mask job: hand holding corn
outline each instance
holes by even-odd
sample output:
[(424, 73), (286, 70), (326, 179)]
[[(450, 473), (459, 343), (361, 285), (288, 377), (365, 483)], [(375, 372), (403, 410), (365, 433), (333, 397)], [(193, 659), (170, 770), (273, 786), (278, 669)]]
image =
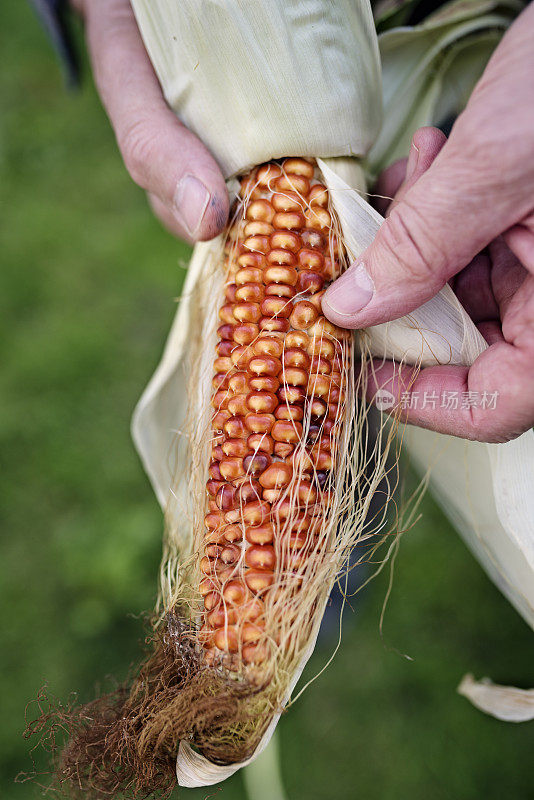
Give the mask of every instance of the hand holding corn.
[(454, 126), (448, 141), (434, 129), (422, 129), (415, 134), (407, 166), (398, 164), (384, 175), (376, 193), (392, 196), (399, 187), (404, 167), (407, 176), (372, 247), (326, 292), (322, 310), (333, 323), (349, 328), (362, 328), (403, 316), (427, 301), (449, 281), (491, 347), (469, 367), (440, 366), (423, 369), (413, 383), (411, 367), (399, 372), (389, 361), (374, 370), (375, 388), (389, 388), (396, 397), (409, 390), (413, 393), (474, 392), (499, 392), (496, 409), (476, 407), (448, 410), (441, 407), (412, 408), (405, 414), (409, 422), (456, 436), (496, 443), (514, 438), (534, 425), (534, 85), (530, 77), (534, 72), (534, 6), (530, 5), (517, 19), (493, 55), (466, 108)]
[(190, 242), (210, 239), (219, 233), (227, 222), (229, 203), (225, 182), (216, 161), (202, 143), (177, 118), (165, 102), (161, 88), (142, 42), (129, 0), (72, 0), (72, 5), (84, 16), (87, 42), (97, 87), (114, 129), (125, 164), (134, 181), (147, 191), (153, 210), (171, 232)]

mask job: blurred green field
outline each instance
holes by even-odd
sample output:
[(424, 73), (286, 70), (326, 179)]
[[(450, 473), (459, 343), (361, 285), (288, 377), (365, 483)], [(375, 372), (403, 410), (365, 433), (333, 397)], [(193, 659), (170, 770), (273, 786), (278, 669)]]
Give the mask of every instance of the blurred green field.
[[(142, 626), (135, 616), (152, 606), (161, 540), (161, 514), (129, 438), (129, 419), (135, 403), (158, 360), (181, 285), (188, 247), (171, 239), (152, 218), (142, 192), (129, 181), (89, 77), (79, 94), (65, 94), (54, 58), (29, 7), (21, 1), (0, 6), (0, 205), (0, 427), (2, 552), (0, 566), (2, 724), (0, 730), (2, 800), (39, 798), (38, 787), (13, 782), (19, 771), (29, 769), (28, 744), (22, 739), (25, 706), (46, 680), (51, 691), (65, 700), (74, 689), (87, 700), (107, 674), (123, 677), (138, 653)], [(454, 692), (465, 671), (525, 687), (533, 685), (534, 640), (528, 628), (488, 580), (430, 498), (425, 499), (422, 521), (403, 538), (381, 638), (378, 623), (389, 577), (384, 572), (358, 599), (355, 612), (347, 611), (343, 645), (331, 666), (309, 689), (280, 724), (282, 769), (289, 799), (444, 800), (527, 800), (534, 797), (532, 761), (534, 724), (506, 725), (482, 715)], [(215, 790), (177, 792), (184, 800), (211, 797), (234, 800), (245, 797), (240, 775)], [(306, 674), (316, 673), (329, 657), (334, 642), (322, 641)]]

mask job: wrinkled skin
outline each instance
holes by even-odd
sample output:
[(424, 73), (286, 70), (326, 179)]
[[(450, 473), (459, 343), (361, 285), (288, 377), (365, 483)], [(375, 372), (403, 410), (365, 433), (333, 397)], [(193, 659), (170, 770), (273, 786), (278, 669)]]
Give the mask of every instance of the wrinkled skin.
[(497, 443), (514, 438), (534, 425), (534, 82), (530, 78), (534, 73), (534, 3), (529, 6), (515, 22), (497, 48), (448, 140), (435, 128), (422, 128), (414, 136), (409, 158), (391, 166), (380, 178), (375, 193), (395, 199), (377, 204), (388, 217), (372, 245), (329, 290), (323, 301), (323, 311), (332, 322), (347, 328), (363, 328), (405, 315), (434, 296), (448, 280), (490, 346), (469, 368), (446, 366), (424, 368), (411, 386), (412, 368), (398, 369), (390, 362), (377, 364), (369, 396), (384, 387), (400, 398), (403, 392), (448, 392), (499, 393), (496, 408), (471, 407), (446, 410), (439, 405), (403, 411), (407, 422), (465, 438)]

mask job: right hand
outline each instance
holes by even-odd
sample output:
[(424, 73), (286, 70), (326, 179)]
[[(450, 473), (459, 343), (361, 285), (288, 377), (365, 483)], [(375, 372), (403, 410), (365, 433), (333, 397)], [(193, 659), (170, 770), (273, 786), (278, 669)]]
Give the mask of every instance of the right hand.
[(470, 367), (444, 366), (423, 368), (412, 384), (412, 370), (387, 362), (373, 371), (373, 378), (398, 397), (407, 392), (483, 396), (499, 393), (498, 408), (468, 406), (450, 410), (443, 406), (408, 411), (404, 416), (407, 421), (442, 432), (488, 442), (501, 442), (514, 438), (534, 425), (534, 80), (534, 3), (518, 17), (498, 46), (447, 141), (434, 129), (422, 129), (415, 134), (405, 179), (373, 243), (327, 291), (323, 299), (323, 312), (333, 322), (345, 328), (364, 328), (404, 316), (436, 295), (447, 282), (451, 282), (490, 346)]
[(182, 125), (166, 102), (141, 38), (129, 0), (72, 0), (72, 4), (84, 17), (88, 47), (97, 87), (115, 132), (126, 167), (134, 181), (147, 191), (153, 210), (172, 233), (190, 242), (211, 239), (221, 231), (226, 223), (229, 210), (229, 200), (224, 178), (215, 160), (198, 138)]

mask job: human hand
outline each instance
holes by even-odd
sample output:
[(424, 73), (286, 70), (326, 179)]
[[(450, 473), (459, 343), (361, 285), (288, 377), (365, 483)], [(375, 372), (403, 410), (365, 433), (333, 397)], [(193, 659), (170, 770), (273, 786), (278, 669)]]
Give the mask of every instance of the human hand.
[(405, 315), (434, 296), (448, 280), (490, 345), (470, 368), (457, 366), (428, 367), (414, 379), (412, 367), (397, 368), (390, 362), (375, 364), (370, 372), (372, 396), (378, 388), (386, 388), (399, 398), (403, 392), (434, 393), (498, 393), (496, 408), (475, 406), (453, 409), (431, 406), (408, 409), (403, 413), (407, 422), (465, 438), (494, 442), (510, 440), (534, 425), (534, 84), (527, 76), (534, 74), (534, 3), (522, 13), (497, 48), (462, 115), (458, 118), (448, 141), (435, 129), (421, 129), (415, 134), (408, 162), (394, 164), (382, 177), (377, 192), (396, 198), (373, 244), (326, 293), (322, 310), (332, 322), (347, 328), (363, 328)]
[(224, 226), (228, 217), (229, 201), (224, 179), (215, 160), (197, 137), (181, 124), (165, 101), (159, 84), (142, 41), (129, 0), (72, 0), (72, 4), (84, 17), (88, 47), (96, 84), (114, 130), (127, 169), (134, 181), (147, 191), (153, 209), (170, 231), (190, 242), (213, 238)]

